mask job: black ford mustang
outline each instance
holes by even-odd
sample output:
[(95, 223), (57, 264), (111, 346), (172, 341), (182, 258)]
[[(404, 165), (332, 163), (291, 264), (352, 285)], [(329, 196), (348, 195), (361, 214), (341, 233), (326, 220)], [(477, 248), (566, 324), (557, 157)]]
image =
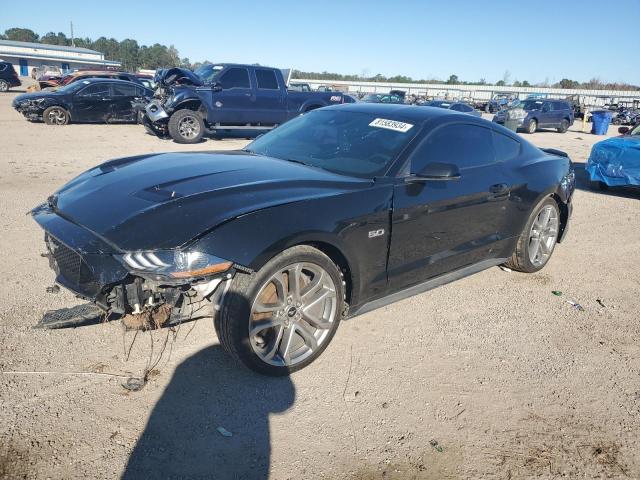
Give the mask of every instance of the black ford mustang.
[(68, 183), (31, 213), (43, 228), (57, 282), (114, 315), (153, 316), (169, 311), (171, 323), (187, 319), (198, 305), (212, 303), (216, 328), (220, 342), (232, 356), (258, 372), (279, 376), (304, 367), (321, 355), (342, 320), (501, 263), (525, 273), (541, 269), (566, 233), (575, 178), (570, 160), (562, 151), (542, 151), (499, 125), (463, 114), (435, 108), (394, 105), (354, 104), (320, 109), (297, 118), (252, 142), (244, 151), (147, 155), (110, 161), (88, 171)]
[(152, 99), (154, 92), (137, 83), (121, 80), (105, 78), (90, 78), (71, 83), (54, 91), (42, 91), (23, 94), (16, 97), (13, 102), (13, 107), (30, 121), (41, 120), (50, 125), (65, 125), (70, 122), (102, 123), (117, 122), (138, 122), (143, 107)]

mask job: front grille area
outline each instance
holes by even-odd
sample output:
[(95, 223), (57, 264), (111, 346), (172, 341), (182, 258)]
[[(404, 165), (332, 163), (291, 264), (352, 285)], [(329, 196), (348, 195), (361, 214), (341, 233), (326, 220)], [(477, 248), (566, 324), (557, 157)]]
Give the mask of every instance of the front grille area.
[(99, 287), (90, 268), (82, 258), (82, 256), (61, 242), (51, 235), (47, 235), (46, 240), (47, 245), (55, 263), (55, 267), (58, 274), (64, 278), (70, 285), (78, 287), (82, 286), (82, 290), (93, 290)]

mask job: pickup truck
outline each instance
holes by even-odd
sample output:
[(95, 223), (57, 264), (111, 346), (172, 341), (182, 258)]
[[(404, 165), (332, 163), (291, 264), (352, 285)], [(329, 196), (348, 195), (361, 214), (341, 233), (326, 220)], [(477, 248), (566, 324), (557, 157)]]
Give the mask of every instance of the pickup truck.
[(180, 68), (174, 68), (158, 71), (155, 81), (158, 86), (154, 100), (146, 106), (143, 123), (148, 132), (163, 137), (170, 136), (175, 142), (188, 144), (199, 142), (205, 133), (212, 134), (219, 130), (271, 129), (294, 117), (320, 107), (343, 103), (352, 103), (355, 99), (339, 92), (300, 92), (288, 90), (282, 73), (279, 69), (260, 66), (236, 64), (206, 64), (194, 71)]

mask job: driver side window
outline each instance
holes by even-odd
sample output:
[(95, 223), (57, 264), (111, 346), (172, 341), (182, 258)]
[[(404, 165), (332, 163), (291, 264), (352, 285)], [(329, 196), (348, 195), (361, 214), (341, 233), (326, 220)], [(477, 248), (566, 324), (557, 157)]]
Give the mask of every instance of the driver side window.
[(248, 70), (244, 68), (230, 68), (220, 78), (219, 82), (223, 90), (235, 88), (250, 88), (250, 84)]
[(106, 97), (110, 96), (110, 88), (109, 84), (103, 83), (99, 83), (101, 84), (96, 84), (90, 85), (85, 88), (79, 92), (79, 96), (86, 97)]
[(455, 124), (442, 127), (431, 133), (416, 149), (411, 156), (410, 174), (420, 173), (428, 163), (448, 163), (457, 166), (460, 171), (467, 169), (489, 165), (495, 162), (494, 150), (492, 141), (491, 130), (480, 126), (469, 124)]

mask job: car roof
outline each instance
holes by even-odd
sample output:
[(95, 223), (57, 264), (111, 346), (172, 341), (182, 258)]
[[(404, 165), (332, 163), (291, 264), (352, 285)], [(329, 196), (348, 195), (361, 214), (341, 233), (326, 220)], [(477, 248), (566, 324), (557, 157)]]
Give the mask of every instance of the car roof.
[(146, 88), (144, 86), (132, 81), (127, 80), (115, 79), (111, 78), (91, 77), (87, 77), (87, 78), (79, 80), (78, 83), (82, 82), (99, 83), (110, 83), (125, 84), (129, 85), (131, 84), (135, 85), (139, 87)]
[(355, 112), (372, 114), (386, 117), (393, 120), (394, 119), (410, 120), (415, 122), (422, 123), (435, 118), (447, 116), (451, 117), (460, 115), (465, 121), (476, 118), (475, 117), (462, 113), (436, 107), (421, 106), (398, 104), (363, 103), (345, 104), (332, 106), (326, 108), (333, 109), (338, 109)]

